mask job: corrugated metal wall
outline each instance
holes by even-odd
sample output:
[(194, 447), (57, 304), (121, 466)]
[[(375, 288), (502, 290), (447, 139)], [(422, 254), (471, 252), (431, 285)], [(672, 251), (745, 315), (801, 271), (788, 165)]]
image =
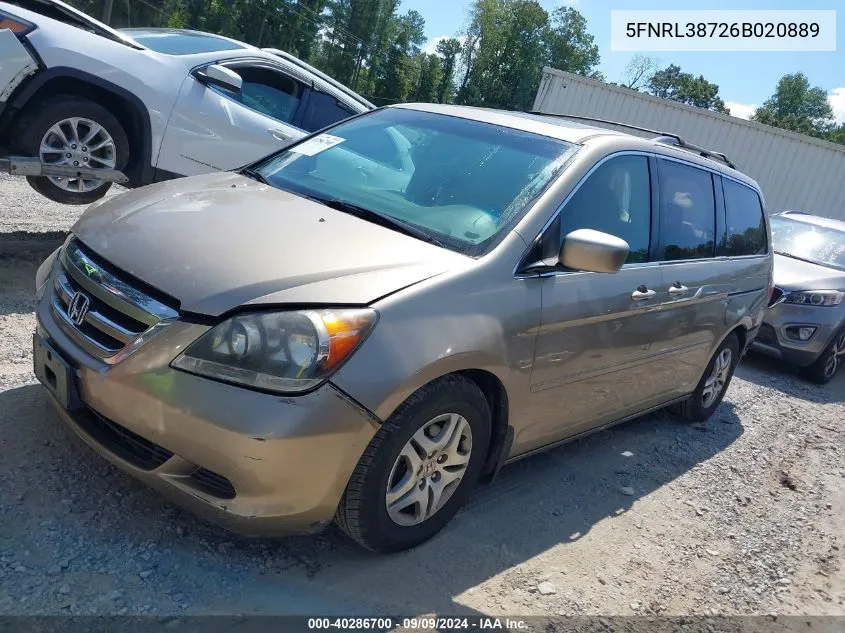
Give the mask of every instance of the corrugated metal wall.
[(818, 215), (845, 220), (845, 146), (839, 145), (667, 100), (588, 79), (551, 68), (545, 68), (533, 110), (549, 113), (596, 117), (678, 134), (688, 141), (714, 151), (724, 152), (739, 169), (753, 178), (761, 185), (770, 212), (792, 209), (805, 211)]

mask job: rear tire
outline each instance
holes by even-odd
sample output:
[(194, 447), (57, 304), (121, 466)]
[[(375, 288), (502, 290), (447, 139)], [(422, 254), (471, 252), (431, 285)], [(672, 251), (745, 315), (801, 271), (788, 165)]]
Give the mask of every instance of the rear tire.
[(834, 378), (840, 367), (845, 360), (845, 329), (838, 331), (825, 350), (813, 364), (803, 369), (802, 372), (806, 378), (818, 384), (827, 384)]
[[(108, 110), (91, 100), (71, 95), (55, 95), (36, 105), (16, 123), (12, 141), (16, 149), (28, 156), (38, 157), (45, 163), (122, 170), (128, 162), (130, 154), (130, 145), (125, 131), (119, 122)], [(112, 182), (44, 177), (27, 177), (27, 181), (34, 190), (52, 200), (64, 204), (79, 205), (88, 204), (104, 196), (111, 186)], [(81, 143), (95, 130), (88, 145)]]
[(677, 414), (691, 422), (703, 421), (709, 418), (720, 404), (728, 388), (736, 367), (740, 359), (740, 347), (739, 340), (736, 334), (732, 332), (722, 343), (716, 351), (708, 364), (703, 376), (690, 398), (672, 408)]
[(463, 377), (452, 375), (440, 378), (417, 391), (383, 424), (364, 452), (348, 483), (336, 514), (336, 523), (346, 534), (365, 548), (382, 553), (397, 552), (420, 544), (437, 534), (456, 513), (467, 498), (484, 467), (490, 438), (491, 416), (486, 397), (476, 385)]

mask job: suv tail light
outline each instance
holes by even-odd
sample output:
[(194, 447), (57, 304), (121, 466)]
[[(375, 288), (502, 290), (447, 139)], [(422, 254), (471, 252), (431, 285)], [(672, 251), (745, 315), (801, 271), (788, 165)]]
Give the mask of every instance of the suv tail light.
[(20, 37), (27, 34), (35, 29), (35, 25), (31, 23), (11, 15), (0, 10), (0, 30), (5, 29), (9, 29), (15, 34)]

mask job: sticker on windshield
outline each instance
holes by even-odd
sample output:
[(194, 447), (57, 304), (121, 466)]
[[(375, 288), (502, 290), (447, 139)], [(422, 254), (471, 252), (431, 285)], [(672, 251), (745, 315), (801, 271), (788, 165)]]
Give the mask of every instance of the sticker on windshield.
[(290, 151), (306, 155), (312, 156), (336, 145), (344, 141), (346, 139), (327, 134), (321, 134), (306, 141), (292, 148)]

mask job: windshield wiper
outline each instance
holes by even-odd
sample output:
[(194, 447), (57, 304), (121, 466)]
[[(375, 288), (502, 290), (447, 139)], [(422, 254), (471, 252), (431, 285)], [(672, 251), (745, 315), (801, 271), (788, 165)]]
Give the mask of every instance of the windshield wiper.
[(313, 200), (334, 209), (391, 229), (443, 248), (447, 248), (443, 243), (428, 233), (407, 222), (391, 217), (352, 203), (337, 199), (307, 196)]
[(238, 173), (239, 173), (259, 182), (263, 184), (270, 184), (267, 180), (261, 173), (254, 169), (249, 167), (241, 169)]
[(816, 260), (803, 257), (786, 252), (774, 250), (773, 252), (777, 254), (804, 262), (819, 266), (836, 269), (837, 270), (845, 270), (845, 267), (839, 265), (835, 263), (821, 260)]

